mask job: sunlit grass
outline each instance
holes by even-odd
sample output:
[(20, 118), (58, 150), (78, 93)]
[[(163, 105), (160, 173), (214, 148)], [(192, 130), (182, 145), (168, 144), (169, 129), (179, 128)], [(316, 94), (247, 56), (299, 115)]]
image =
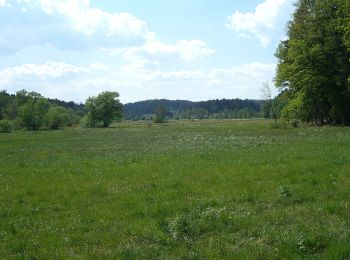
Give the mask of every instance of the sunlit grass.
[(171, 122), (163, 125), (143, 123), (123, 123), (108, 129), (67, 129), (59, 131), (22, 132), (0, 135), (0, 258), (17, 257), (80, 257), (155, 258), (258, 258), (346, 258), (350, 257), (350, 169), (350, 129), (332, 127), (271, 130), (267, 121), (247, 121), (223, 120), (219, 121)]

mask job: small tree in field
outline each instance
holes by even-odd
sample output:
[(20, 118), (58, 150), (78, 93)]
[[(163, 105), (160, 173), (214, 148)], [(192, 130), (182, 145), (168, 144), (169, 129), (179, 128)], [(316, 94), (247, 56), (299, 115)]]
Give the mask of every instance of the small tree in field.
[(110, 92), (106, 91), (101, 93), (96, 97), (89, 97), (86, 101), (85, 105), (87, 112), (88, 120), (94, 125), (99, 122), (103, 122), (103, 127), (109, 127), (113, 120), (118, 120), (122, 118), (122, 105), (118, 98), (120, 93), (114, 92)]
[(269, 112), (270, 116), (274, 119), (275, 127), (278, 128), (278, 124), (277, 120), (278, 116), (277, 107), (275, 99), (273, 97), (272, 90), (268, 82), (265, 82), (262, 87), (261, 90), (262, 94), (262, 98), (266, 100), (267, 102), (266, 106)]
[(155, 111), (154, 122), (155, 123), (163, 123), (167, 120), (165, 120), (166, 114), (166, 110), (163, 104), (159, 104), (161, 105), (158, 105)]

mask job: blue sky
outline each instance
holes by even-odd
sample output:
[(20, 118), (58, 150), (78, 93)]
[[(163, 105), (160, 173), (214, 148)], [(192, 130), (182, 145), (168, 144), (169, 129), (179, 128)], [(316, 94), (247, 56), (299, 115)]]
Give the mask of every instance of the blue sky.
[(221, 0), (182, 0), (172, 1), (150, 0), (144, 1), (132, 0), (0, 0), (0, 88), (12, 93), (22, 89), (39, 92), (47, 97), (84, 102), (86, 98), (105, 90), (119, 91), (122, 103), (155, 98), (202, 100), (218, 98), (261, 98), (260, 88), (265, 81), (272, 84), (276, 63), (274, 53), (279, 41), (285, 37), (285, 26), (291, 16), (293, 5), (293, 0), (255, 0), (243, 1)]

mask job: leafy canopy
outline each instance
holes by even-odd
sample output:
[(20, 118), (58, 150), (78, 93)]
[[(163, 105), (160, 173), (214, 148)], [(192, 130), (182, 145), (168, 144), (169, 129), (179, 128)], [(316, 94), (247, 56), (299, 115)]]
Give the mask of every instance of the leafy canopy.
[(103, 122), (103, 127), (107, 127), (111, 124), (113, 120), (120, 120), (122, 116), (122, 105), (118, 98), (120, 93), (107, 91), (101, 93), (96, 97), (89, 97), (86, 101), (85, 105), (87, 112), (88, 118), (92, 127), (99, 122)]
[(18, 100), (18, 104), (22, 104), (19, 109), (19, 115), (25, 127), (32, 130), (37, 130), (42, 126), (45, 121), (45, 117), (47, 112), (49, 108), (49, 102), (43, 97), (39, 93), (22, 91), (17, 93)]
[(348, 0), (299, 0), (296, 4), (296, 10), (288, 26), (288, 39), (281, 42), (276, 52), (278, 60), (277, 74), (275, 79), (277, 87), (284, 92), (290, 103), (286, 108), (285, 114), (297, 116), (302, 120), (317, 123), (337, 123), (350, 124), (350, 90), (349, 86), (350, 68), (350, 42), (349, 38), (350, 28), (350, 5)]

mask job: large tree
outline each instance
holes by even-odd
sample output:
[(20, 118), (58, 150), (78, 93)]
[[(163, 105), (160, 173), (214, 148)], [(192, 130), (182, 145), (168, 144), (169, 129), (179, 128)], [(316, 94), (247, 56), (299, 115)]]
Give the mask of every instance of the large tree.
[(86, 101), (85, 107), (87, 111), (87, 115), (92, 126), (99, 122), (103, 122), (103, 127), (107, 127), (111, 124), (113, 120), (117, 120), (121, 119), (122, 115), (122, 105), (118, 99), (119, 95), (117, 92), (110, 92), (106, 91), (101, 93), (96, 97), (89, 97)]
[(350, 91), (348, 79), (350, 75), (350, 53), (349, 38), (345, 35), (349, 35), (349, 5), (347, 0), (299, 0), (296, 4), (296, 10), (288, 26), (288, 39), (281, 42), (277, 50), (276, 55), (278, 59), (278, 64), (276, 78), (276, 85), (280, 90), (284, 90), (290, 101), (286, 108), (288, 110), (294, 109), (300, 111), (297, 113), (291, 113), (306, 121), (318, 123), (331, 122), (350, 124), (350, 113), (349, 109), (350, 97)]

